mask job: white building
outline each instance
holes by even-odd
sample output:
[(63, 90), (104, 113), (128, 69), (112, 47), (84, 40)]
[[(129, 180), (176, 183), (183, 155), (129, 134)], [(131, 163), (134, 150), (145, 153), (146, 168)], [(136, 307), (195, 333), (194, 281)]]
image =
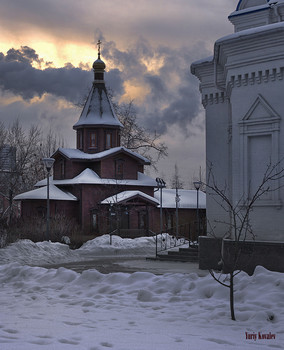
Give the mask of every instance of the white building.
[[(262, 180), (268, 166), (273, 166), (284, 158), (284, 84), (283, 80), (284, 60), (284, 0), (275, 1), (261, 0), (240, 0), (235, 11), (228, 18), (234, 26), (235, 33), (219, 39), (215, 43), (213, 56), (191, 64), (191, 72), (199, 78), (203, 105), (206, 111), (206, 143), (207, 175), (211, 172), (219, 188), (224, 190), (234, 205), (238, 203), (242, 204), (253, 196)], [(254, 205), (251, 214), (251, 222), (256, 241), (284, 242), (284, 199), (283, 178), (269, 184), (274, 190), (263, 195)], [(228, 226), (222, 223), (230, 221), (230, 217), (216, 202), (210, 194), (207, 198), (207, 218), (215, 227), (215, 234), (220, 237), (229, 235)], [(278, 169), (284, 168), (283, 161)]]

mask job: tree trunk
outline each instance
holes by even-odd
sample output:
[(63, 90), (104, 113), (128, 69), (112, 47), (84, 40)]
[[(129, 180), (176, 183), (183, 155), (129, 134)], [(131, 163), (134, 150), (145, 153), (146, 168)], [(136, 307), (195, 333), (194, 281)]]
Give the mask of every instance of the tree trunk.
[(232, 271), (230, 274), (230, 307), (231, 315), (231, 319), (235, 321), (236, 319), (235, 320), (234, 305), (234, 275)]

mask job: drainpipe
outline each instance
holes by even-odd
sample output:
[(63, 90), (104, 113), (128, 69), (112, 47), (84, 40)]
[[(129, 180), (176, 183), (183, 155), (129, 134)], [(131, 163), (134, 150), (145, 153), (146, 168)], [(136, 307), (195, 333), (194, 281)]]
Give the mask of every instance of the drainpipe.
[(278, 4), (277, 6), (277, 1), (276, 1), (273, 3), (269, 4), (270, 8), (273, 9), (279, 23), (280, 21), (281, 23), (281, 17), (279, 11)]
[[(215, 48), (214, 61), (214, 84), (216, 88), (222, 91), (225, 91), (225, 88), (224, 88), (218, 84), (217, 73), (217, 67), (219, 56), (220, 48), (219, 44), (218, 46), (215, 44)], [(216, 45), (217, 46), (217, 50), (216, 47)]]

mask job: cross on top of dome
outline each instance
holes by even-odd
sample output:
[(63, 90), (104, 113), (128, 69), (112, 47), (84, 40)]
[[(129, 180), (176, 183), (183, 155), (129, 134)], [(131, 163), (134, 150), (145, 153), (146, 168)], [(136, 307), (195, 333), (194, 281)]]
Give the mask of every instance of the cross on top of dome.
[(101, 40), (98, 40), (97, 44), (98, 48), (98, 58), (93, 64), (93, 68), (95, 72), (95, 76), (96, 74), (96, 72), (103, 73), (106, 67), (105, 63), (101, 60), (100, 55), (101, 57), (101, 44), (102, 44)]
[(100, 39), (99, 39), (97, 43), (98, 49), (98, 59), (100, 59), (101, 49), (101, 43), (102, 43)]

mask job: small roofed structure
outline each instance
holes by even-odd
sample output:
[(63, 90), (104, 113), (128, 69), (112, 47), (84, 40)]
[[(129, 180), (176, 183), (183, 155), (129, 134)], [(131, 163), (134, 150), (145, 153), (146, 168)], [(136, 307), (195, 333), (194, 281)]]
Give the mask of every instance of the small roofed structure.
[[(197, 192), (196, 190), (192, 190), (178, 189), (178, 194), (179, 198), (178, 207), (180, 209), (196, 209), (197, 207)], [(163, 208), (167, 208), (169, 209), (176, 208), (176, 189), (163, 189), (162, 200), (162, 204)], [(206, 209), (206, 195), (204, 192), (200, 191), (199, 191), (198, 197), (199, 195), (199, 209)], [(159, 193), (155, 191), (155, 197), (158, 201), (159, 199)]]
[(127, 191), (123, 191), (109, 197), (101, 201), (102, 206), (107, 208), (111, 216), (110, 224), (113, 230), (116, 230), (119, 235), (122, 236), (133, 237), (145, 235), (149, 235), (154, 223), (156, 216), (156, 208), (159, 204), (159, 201), (152, 196), (145, 193), (139, 190), (129, 190)]
[[(162, 205), (164, 226), (164, 230), (169, 233), (176, 234), (176, 224), (178, 221), (178, 229), (179, 235), (189, 238), (192, 241), (196, 241), (199, 234), (206, 234), (206, 195), (203, 191), (198, 191), (198, 213), (199, 219), (197, 216), (197, 191), (193, 190), (177, 189), (169, 189), (165, 188), (162, 192)], [(160, 192), (155, 192), (154, 197), (160, 201)], [(198, 219), (201, 225), (198, 228)], [(156, 225), (156, 229), (158, 232), (158, 228)], [(160, 208), (160, 203), (157, 207)]]

